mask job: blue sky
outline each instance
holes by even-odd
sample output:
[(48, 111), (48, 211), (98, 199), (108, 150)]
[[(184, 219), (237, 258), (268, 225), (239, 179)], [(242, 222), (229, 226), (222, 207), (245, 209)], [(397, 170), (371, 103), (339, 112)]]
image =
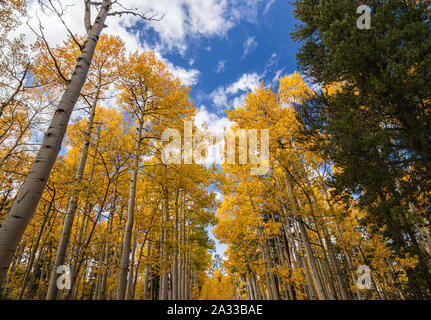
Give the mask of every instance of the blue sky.
[[(233, 108), (232, 101), (246, 92), (242, 89), (250, 89), (250, 83), (264, 79), (264, 83), (276, 85), (278, 81), (272, 81), (278, 75), (291, 73), (297, 69), (295, 56), (298, 43), (293, 42), (288, 33), (293, 30), (295, 22), (292, 12), (292, 6), (287, 0), (276, 0), (264, 11), (270, 1), (258, 3), (256, 19), (250, 21), (244, 20), (230, 29), (224, 36), (201, 37), (194, 39), (189, 39), (186, 51), (182, 54), (176, 51), (167, 52), (163, 56), (177, 66), (199, 70), (198, 82), (192, 86), (191, 95), (198, 107), (204, 105), (208, 111), (223, 116), (225, 108)], [(218, 105), (214, 103), (214, 92), (221, 87), (227, 88), (241, 79), (242, 76), (244, 81), (240, 89), (233, 93), (228, 93), (227, 105)], [(157, 41), (157, 35), (153, 36), (152, 41)], [(248, 77), (244, 75), (253, 75)]]
[[(163, 57), (174, 64), (187, 70), (191, 68), (199, 72), (191, 91), (191, 96), (198, 107), (205, 108), (210, 115), (208, 121), (215, 120), (215, 127), (219, 124), (225, 116), (224, 110), (235, 108), (241, 103), (245, 93), (263, 79), (265, 85), (277, 86), (279, 76), (292, 73), (297, 69), (295, 57), (298, 45), (291, 39), (289, 34), (293, 29), (296, 21), (293, 16), (292, 4), (284, 0), (276, 0), (274, 1), (262, 1), (257, 4), (255, 17), (251, 19), (243, 19), (222, 36), (199, 37), (187, 39), (186, 49), (182, 52), (176, 49), (163, 51)], [(151, 32), (141, 39), (152, 47), (161, 39), (156, 32)], [(210, 227), (210, 236), (216, 243), (216, 252), (222, 256), (227, 246), (218, 242), (211, 233)]]
[[(213, 126), (224, 125), (225, 110), (234, 108), (241, 104), (244, 94), (262, 80), (273, 88), (278, 86), (278, 78), (282, 75), (290, 74), (297, 70), (296, 55), (298, 44), (291, 39), (289, 34), (293, 29), (296, 22), (293, 16), (293, 7), (290, 1), (282, 0), (268, 1), (258, 1), (251, 19), (242, 19), (222, 36), (192, 37), (187, 39), (185, 50), (172, 49), (162, 50), (162, 56), (176, 66), (189, 70), (198, 70), (198, 75), (191, 86), (191, 97), (195, 102), (197, 107), (205, 108), (209, 115), (205, 120), (214, 122)], [(162, 39), (153, 29), (140, 39), (152, 48)], [(216, 243), (216, 253), (222, 256), (226, 248), (225, 244), (220, 244), (213, 236), (209, 227), (210, 236)]]

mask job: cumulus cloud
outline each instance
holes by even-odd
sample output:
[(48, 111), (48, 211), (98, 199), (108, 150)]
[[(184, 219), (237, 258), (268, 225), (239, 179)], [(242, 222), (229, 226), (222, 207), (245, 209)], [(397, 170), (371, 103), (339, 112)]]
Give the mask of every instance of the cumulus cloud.
[[(187, 47), (187, 39), (203, 36), (207, 37), (214, 36), (224, 36), (227, 32), (235, 23), (230, 20), (228, 12), (228, 5), (226, 0), (149, 0), (141, 5), (145, 11), (151, 9), (164, 15), (163, 21), (157, 22), (157, 21), (146, 24), (146, 28), (150, 28), (157, 32), (160, 38), (160, 46), (161, 50), (168, 50), (177, 49), (180, 53), (184, 53)], [(127, 2), (138, 2), (135, 0), (127, 0)]]
[(263, 76), (256, 73), (244, 73), (238, 80), (231, 84), (227, 86), (220, 86), (215, 89), (209, 96), (212, 101), (217, 108), (222, 109), (222, 108), (231, 109), (232, 107), (236, 109), (242, 105), (247, 91), (251, 91), (255, 89), (259, 84)]
[(200, 71), (196, 69), (190, 69), (188, 70), (182, 67), (176, 66), (172, 64), (173, 63), (166, 61), (168, 62), (166, 62), (172, 74), (180, 79), (181, 79), (182, 84), (186, 86), (192, 86), (198, 83), (199, 77), (200, 75)]
[[(142, 36), (146, 29), (154, 26), (147, 23), (148, 26), (143, 29), (137, 27), (137, 23), (142, 21), (140, 18), (129, 15), (120, 16), (111, 16), (106, 20), (107, 27), (103, 32), (110, 35), (117, 36), (125, 43), (125, 47), (128, 52), (133, 52), (137, 50), (155, 50), (158, 56), (163, 62), (167, 64), (173, 75), (180, 78), (184, 85), (192, 86), (198, 82), (200, 73), (197, 69), (188, 69), (175, 65), (163, 57), (160, 43), (155, 47), (150, 45), (144, 40)], [(48, 10), (42, 10), (37, 1), (29, 1), (28, 8), (29, 24), (34, 30), (39, 31), (39, 19), (43, 28), (43, 32), (50, 46), (54, 47), (61, 44), (67, 38), (68, 34), (66, 29), (61, 23), (58, 17), (53, 13)], [(63, 19), (73, 34), (85, 34), (83, 19), (84, 8), (83, 1), (67, 0), (61, 0), (61, 2), (52, 1), (57, 9), (64, 9)], [(135, 0), (122, 0), (122, 4), (127, 8), (137, 8), (137, 12), (146, 10), (153, 4), (155, 9), (160, 8), (154, 12), (161, 14), (164, 12), (160, 6), (159, 1), (146, 1), (145, 6), (141, 5), (135, 5), (139, 2)], [(25, 44), (30, 45), (36, 40), (36, 36), (24, 22), (19, 29), (15, 31), (15, 34), (25, 34)], [(175, 23), (171, 21), (165, 21), (166, 16), (161, 22), (152, 22), (152, 24), (167, 24), (172, 27)], [(175, 5), (172, 10), (169, 6), (169, 9), (172, 15), (176, 12)], [(93, 9), (92, 18), (96, 16), (97, 12)], [(207, 27), (203, 32), (211, 33)], [(164, 36), (162, 29), (160, 36), (162, 39)]]
[(212, 92), (211, 92), (209, 97), (218, 108), (227, 107), (228, 103), (228, 95), (225, 88), (222, 86), (221, 86), (217, 88)]
[(246, 94), (242, 94), (242, 95), (235, 97), (232, 102), (232, 105), (234, 109), (237, 109), (243, 106), (246, 96)]
[[(258, 7), (263, 0), (150, 0), (143, 1), (135, 0), (122, 0), (121, 4), (125, 7), (141, 12), (150, 11), (164, 18), (160, 21), (145, 21), (133, 15), (109, 16), (106, 22), (107, 26), (103, 33), (118, 36), (124, 41), (127, 51), (132, 52), (138, 50), (155, 50), (161, 54), (174, 50), (182, 54), (186, 51), (189, 40), (202, 37), (224, 37), (231, 28), (242, 20), (252, 21), (256, 22)], [(47, 11), (42, 12), (37, 0), (30, 0), (28, 4), (28, 16), (31, 17), (30, 22), (34, 29), (38, 30), (39, 19), (42, 24), (44, 33), (50, 46), (60, 45), (67, 38), (67, 32), (56, 15)], [(84, 9), (84, 1), (68, 0), (62, 0), (58, 2), (53, 1), (57, 8), (61, 5), (64, 10), (63, 18), (69, 29), (75, 34), (85, 34), (83, 19)], [(188, 70), (182, 67), (178, 67), (168, 63), (174, 75), (179, 76), (186, 85), (193, 85), (197, 83), (199, 76), (199, 71), (195, 69)], [(29, 45), (35, 41), (36, 37), (24, 22), (16, 33), (25, 34), (26, 44)], [(248, 54), (258, 45), (253, 36), (245, 42), (244, 53)], [(146, 34), (152, 29), (158, 38), (150, 44)], [(224, 68), (224, 61), (217, 66), (217, 72), (222, 72)], [(94, 7), (91, 15), (93, 20), (97, 13)], [(123, 9), (114, 4), (113, 11)], [(206, 50), (211, 50), (210, 45)]]
[(224, 133), (224, 130), (229, 128), (233, 125), (227, 117), (218, 116), (217, 114), (211, 113), (208, 111), (205, 105), (202, 105), (199, 109), (198, 113), (196, 114), (194, 122), (197, 127), (203, 128), (204, 124), (208, 127), (208, 131), (213, 135), (218, 137), (222, 137)]
[(239, 92), (240, 91), (247, 91), (252, 90), (257, 87), (262, 77), (262, 76), (256, 73), (245, 73), (235, 82), (229, 86), (227, 87), (226, 91), (231, 94), (235, 94)]

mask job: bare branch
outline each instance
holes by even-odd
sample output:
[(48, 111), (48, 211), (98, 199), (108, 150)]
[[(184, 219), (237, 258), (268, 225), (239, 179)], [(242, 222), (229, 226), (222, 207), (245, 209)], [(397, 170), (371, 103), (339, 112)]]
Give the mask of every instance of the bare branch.
[[(136, 16), (148, 21), (160, 21), (164, 18), (165, 14), (157, 18), (158, 14), (154, 13), (153, 14), (153, 10), (148, 10), (144, 13), (142, 14), (130, 9), (124, 9), (126, 10), (112, 12), (107, 15), (111, 16), (115, 16), (117, 15), (121, 17), (124, 14), (130, 14), (134, 16)], [(118, 4), (124, 8), (123, 6), (118, 3)], [(137, 10), (137, 9), (138, 8), (134, 9)]]
[(49, 54), (53, 60), (55, 67), (59, 75), (65, 82), (65, 83), (69, 83), (70, 79), (69, 81), (63, 74), (57, 61), (57, 60), (53, 54), (46, 39), (45, 35), (43, 31), (43, 27), (39, 18), (40, 17), (37, 17), (39, 21), (39, 28), (40, 34), (34, 30), (32, 26), (27, 22), (28, 27), (34, 32), (37, 37), (43, 41), (47, 49)]
[(83, 45), (79, 43), (79, 42), (75, 37), (75, 36), (68, 27), (64, 20), (63, 21), (63, 16), (65, 11), (59, 0), (58, 2), (60, 7), (60, 11), (56, 8), (52, 2), (52, 0), (47, 0), (50, 5), (50, 7), (42, 2), (43, 1), (39, 0), (39, 3), (42, 9), (45, 8), (56, 14), (62, 23), (73, 40), (80, 50), (81, 52), (83, 49)]
[(91, 4), (90, 0), (84, 0), (85, 4), (85, 12), (84, 21), (85, 27), (87, 34), (90, 32), (92, 26), (91, 23)]
[(12, 95), (6, 101), (1, 104), (0, 109), (0, 118), (2, 114), (5, 107), (11, 103), (15, 98), (16, 96), (22, 89), (26, 75), (30, 66), (29, 62), (26, 66), (22, 76), (19, 82), (17, 87)]

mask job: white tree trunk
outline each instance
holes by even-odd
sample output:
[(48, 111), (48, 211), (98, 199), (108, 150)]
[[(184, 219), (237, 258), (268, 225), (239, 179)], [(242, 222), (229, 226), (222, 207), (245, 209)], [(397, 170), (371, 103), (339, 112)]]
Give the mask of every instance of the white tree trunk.
[(79, 198), (79, 188), (78, 184), (81, 184), (88, 156), (91, 139), (91, 132), (92, 132), (98, 96), (101, 88), (99, 87), (90, 110), (90, 114), (81, 155), (77, 169), (74, 185), (71, 192), (66, 213), (58, 247), (57, 246), (55, 262), (54, 261), (53, 270), (51, 274), (46, 300), (55, 300), (57, 297), (58, 289), (56, 283), (59, 274), (56, 273), (58, 266), (63, 265), (65, 258), (67, 249), (69, 242)]
[(111, 7), (111, 0), (104, 0), (97, 17), (88, 35), (83, 49), (69, 83), (60, 101), (57, 109), (54, 114), (39, 151), (32, 165), (29, 173), (6, 218), (0, 227), (0, 287), (3, 286), (9, 266), (12, 260), (16, 249), (40, 199), (61, 146), (68, 124), (71, 114), (80, 94), (82, 88), (86, 80), (88, 72), (99, 37), (104, 27), (104, 23)]
[(134, 212), (136, 193), (136, 189), (138, 174), (138, 170), (142, 136), (143, 126), (143, 115), (141, 115), (141, 119), (139, 121), (139, 127), (138, 129), (136, 147), (132, 167), (130, 187), (128, 203), (127, 218), (124, 234), (123, 243), (121, 254), (120, 270), (117, 297), (118, 300), (123, 300), (125, 299), (127, 283), (127, 278), (129, 266), (129, 259), (130, 251), (134, 220)]

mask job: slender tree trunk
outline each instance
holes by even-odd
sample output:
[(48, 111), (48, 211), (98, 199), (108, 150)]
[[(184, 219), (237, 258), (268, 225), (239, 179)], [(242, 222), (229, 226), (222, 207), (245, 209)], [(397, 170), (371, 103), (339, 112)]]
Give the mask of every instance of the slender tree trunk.
[(145, 275), (144, 290), (144, 299), (146, 300), (151, 298), (151, 287), (152, 271), (152, 267), (150, 263), (148, 262), (151, 255), (152, 239), (152, 237), (150, 236), (147, 248), (147, 262)]
[(131, 241), (132, 234), (134, 222), (134, 214), (136, 193), (136, 189), (138, 174), (140, 153), (141, 147), (142, 134), (144, 122), (143, 117), (143, 111), (139, 120), (139, 126), (138, 128), (136, 145), (132, 167), (130, 187), (128, 202), (127, 220), (124, 233), (123, 244), (121, 252), (120, 270), (117, 297), (118, 300), (124, 300), (126, 294), (127, 278), (128, 271), (129, 267), (129, 260)]
[(52, 198), (49, 205), (45, 215), (37, 237), (36, 242), (31, 254), (23, 280), (21, 290), (18, 299), (20, 300), (22, 299), (25, 292), (26, 287), (29, 275), (33, 266), (34, 260), (35, 260), (35, 256), (38, 250), (40, 241), (42, 237), (42, 235), (45, 230), (45, 224), (47, 223), (51, 209), (53, 205), (55, 198), (55, 192), (53, 192)]
[(178, 288), (178, 292), (179, 290), (178, 296), (179, 300), (183, 300), (184, 298), (183, 292), (184, 282), (184, 275), (183, 271), (184, 267), (184, 262), (185, 240), (185, 191), (183, 194), (182, 200), (183, 199), (181, 206), (180, 218), (179, 229), (179, 242), (180, 246), (179, 255), (179, 265)]
[(311, 273), (315, 286), (317, 294), (319, 300), (326, 300), (327, 298), (324, 291), (323, 287), (322, 282), (319, 276), (316, 263), (311, 246), (309, 239), (308, 234), (305, 227), (305, 223), (299, 213), (298, 207), (295, 196), (293, 193), (293, 189), (291, 185), (288, 181), (286, 176), (285, 181), (289, 196), (291, 200), (293, 210), (296, 218), (298, 222), (299, 230), (301, 234), (302, 238), (302, 243), (303, 243), (307, 258), (310, 268)]
[(137, 239), (136, 232), (135, 234), (132, 249), (131, 262), (129, 270), (127, 282), (127, 286), (126, 293), (127, 293), (126, 298), (128, 300), (132, 300), (131, 293), (132, 295), (132, 288), (134, 272), (135, 252), (136, 254)]
[[(49, 261), (49, 256), (50, 255), (46, 254), (43, 259), (41, 276), (40, 277), (38, 284), (38, 286), (36, 292), (36, 296), (40, 301), (44, 295), (41, 289), (42, 285), (42, 282), (44, 282), (46, 275), (48, 272), (49, 266), (48, 259)], [(51, 248), (50, 244), (48, 244), (48, 247), (47, 252), (50, 252)]]
[(111, 205), (106, 232), (106, 237), (103, 250), (104, 251), (103, 262), (103, 270), (104, 270), (99, 291), (98, 300), (105, 300), (105, 295), (107, 280), (109, 276), (109, 262), (111, 239), (113, 220), (116, 208), (117, 192), (118, 178), (118, 174), (115, 179), (114, 186), (112, 203)]
[[(31, 167), (29, 173), (10, 210), (6, 218), (0, 227), (0, 287), (2, 287), (6, 278), (6, 274), (16, 249), (28, 224), (30, 221), (40, 199), (61, 146), (68, 124), (71, 114), (80, 95), (83, 86), (86, 80), (88, 72), (99, 37), (105, 25), (105, 20), (111, 8), (111, 0), (104, 0), (97, 17), (89, 32), (80, 57), (71, 78), (54, 114), (41, 146)], [(50, 298), (56, 296), (51, 294)]]
[[(337, 258), (336, 258), (333, 245), (323, 220), (321, 211), (318, 206), (317, 200), (313, 191), (310, 191), (310, 197), (311, 201), (318, 215), (322, 220), (322, 229), (324, 236), (325, 242), (328, 249), (328, 254), (334, 270), (337, 281), (340, 290), (341, 300), (347, 300), (351, 299), (344, 282)], [(317, 229), (317, 222), (316, 227)]]
[(175, 206), (174, 228), (174, 246), (172, 272), (172, 299), (177, 301), (178, 297), (178, 208), (179, 194), (179, 190), (176, 191)]
[(163, 244), (163, 272), (161, 284), (161, 300), (168, 300), (168, 267), (169, 257), (168, 238), (168, 234), (169, 212), (169, 200), (168, 191), (166, 188), (164, 191), (164, 207), (165, 217), (164, 221)]
[[(63, 227), (60, 237), (59, 245), (56, 252), (56, 256), (49, 284), (46, 300), (52, 300), (56, 299), (58, 290), (56, 283), (58, 275), (56, 271), (59, 266), (64, 264), (64, 262), (71, 235), (79, 198), (79, 189), (78, 184), (81, 184), (88, 156), (91, 139), (91, 134), (93, 126), (96, 108), (98, 98), (96, 97), (90, 110), (90, 116), (88, 122), (87, 130), (85, 134), (85, 139), (80, 160), (78, 165), (74, 185), (69, 200)], [(78, 239), (78, 242), (73, 251), (75, 253), (72, 259), (72, 262), (75, 266), (78, 250), (79, 252), (80, 239)], [(97, 130), (96, 149), (98, 144), (100, 133), (100, 125)], [(90, 181), (92, 180), (92, 176), (95, 164), (95, 160), (93, 160), (93, 166), (90, 175)], [(87, 202), (89, 195), (89, 191), (87, 191)], [(71, 272), (73, 275), (74, 268), (73, 266)], [(99, 88), (97, 94), (98, 96), (100, 89)], [(81, 233), (82, 229), (80, 229), (80, 237)]]
[(131, 296), (129, 299), (129, 300), (133, 300), (135, 296), (136, 288), (139, 274), (139, 270), (143, 254), (143, 250), (145, 246), (146, 238), (149, 232), (149, 229), (141, 246), (140, 250), (136, 267), (136, 270), (134, 275), (132, 287)]

